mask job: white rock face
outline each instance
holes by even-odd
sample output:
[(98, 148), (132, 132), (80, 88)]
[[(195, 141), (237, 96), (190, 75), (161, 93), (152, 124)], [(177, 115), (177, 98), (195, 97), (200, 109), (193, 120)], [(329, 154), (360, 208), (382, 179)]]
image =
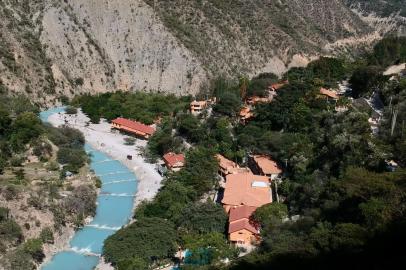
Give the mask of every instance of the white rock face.
[(47, 55), (52, 61), (52, 68), (57, 86), (57, 91), (68, 96), (72, 96), (78, 92), (85, 92), (92, 93), (119, 90), (146, 90), (159, 91), (177, 94), (197, 93), (207, 77), (198, 60), (166, 30), (160, 21), (155, 17), (152, 9), (142, 1), (136, 0), (127, 1), (115, 0), (78, 0), (65, 3), (49, 3), (44, 12), (41, 42), (47, 46)]

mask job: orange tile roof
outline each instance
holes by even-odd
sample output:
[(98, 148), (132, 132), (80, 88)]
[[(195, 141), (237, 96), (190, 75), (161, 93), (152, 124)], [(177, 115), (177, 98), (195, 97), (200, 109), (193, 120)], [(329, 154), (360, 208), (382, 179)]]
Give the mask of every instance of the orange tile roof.
[(267, 97), (252, 96), (247, 99), (247, 103), (250, 104), (254, 105), (258, 103), (269, 103), (273, 100), (271, 98)]
[(250, 173), (241, 173), (237, 174), (230, 174), (226, 176), (226, 183), (224, 195), (222, 203), (226, 205), (232, 205), (236, 206), (243, 205), (259, 207), (272, 202), (271, 189), (269, 185), (269, 178), (265, 176), (261, 176)]
[(282, 171), (279, 167), (277, 163), (271, 159), (271, 157), (264, 155), (255, 155), (253, 158), (257, 165), (262, 171), (265, 175), (278, 174), (282, 173)]
[(219, 154), (217, 154), (216, 157), (217, 158), (219, 162), (219, 166), (224, 169), (229, 169), (238, 168), (238, 165), (234, 162), (230, 160)]
[(320, 94), (327, 96), (334, 99), (339, 99), (339, 97), (337, 93), (335, 91), (324, 88), (320, 88)]
[(230, 209), (229, 221), (230, 223), (241, 219), (249, 219), (253, 213), (254, 213), (257, 208), (258, 207), (251, 206), (247, 206), (243, 205), (243, 206), (234, 207)]
[(239, 220), (229, 224), (228, 234), (229, 232), (229, 234), (245, 229), (255, 234), (257, 234), (260, 232), (246, 219), (242, 219), (240, 220)]
[(183, 154), (176, 154), (172, 152), (169, 152), (163, 156), (163, 161), (164, 159), (165, 164), (171, 168), (175, 166), (179, 166), (177, 167), (183, 166), (185, 162), (185, 158)]
[(119, 125), (124, 127), (124, 129), (130, 129), (127, 131), (135, 130), (146, 134), (151, 135), (155, 132), (155, 129), (149, 126), (143, 124), (139, 122), (123, 118), (118, 118), (111, 121), (113, 122), (111, 123)]
[(248, 107), (243, 107), (240, 111), (239, 116), (245, 119), (248, 119), (253, 117), (255, 115), (250, 111), (252, 110)]
[(248, 169), (250, 168), (240, 168), (237, 163), (236, 163), (231, 160), (230, 160), (219, 154), (217, 154), (216, 157), (219, 162), (220, 169), (221, 168), (224, 172), (226, 174), (232, 174), (246, 172), (252, 172)]

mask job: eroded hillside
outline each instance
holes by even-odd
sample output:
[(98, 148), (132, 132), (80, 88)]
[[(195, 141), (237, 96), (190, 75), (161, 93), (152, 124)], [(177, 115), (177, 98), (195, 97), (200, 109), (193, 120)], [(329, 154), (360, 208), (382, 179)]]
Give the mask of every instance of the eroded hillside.
[[(395, 0), (388, 13), (378, 12), (372, 17), (368, 17), (374, 8), (363, 1), (281, 0), (215, 0), (188, 1), (180, 0), (77, 0), (51, 1), (5, 0), (0, 2), (0, 14), (5, 19), (1, 22), (0, 77), (2, 86), (12, 94), (29, 94), (35, 102), (44, 105), (51, 105), (64, 97), (70, 97), (79, 93), (93, 93), (111, 91), (118, 89), (168, 92), (177, 94), (196, 93), (207, 85), (209, 79), (220, 75), (231, 76), (243, 74), (250, 76), (263, 72), (283, 73), (288, 67), (307, 64), (308, 60), (319, 55), (349, 53), (354, 55), (354, 48), (365, 48), (386, 33), (400, 28), (393, 18), (380, 18), (396, 11), (403, 0)], [(403, 18), (399, 10), (396, 18)]]

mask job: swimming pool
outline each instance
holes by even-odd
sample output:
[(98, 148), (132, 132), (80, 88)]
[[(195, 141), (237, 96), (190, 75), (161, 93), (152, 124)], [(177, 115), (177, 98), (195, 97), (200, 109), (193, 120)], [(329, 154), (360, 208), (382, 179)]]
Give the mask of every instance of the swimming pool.
[[(97, 205), (96, 214), (91, 223), (76, 232), (70, 243), (70, 250), (57, 253), (52, 260), (41, 268), (43, 270), (90, 270), (95, 268), (99, 261), (103, 246), (104, 240), (124, 225), (128, 224), (132, 214), (134, 197), (137, 191), (137, 179), (134, 173), (117, 160), (113, 160), (107, 155), (92, 148), (90, 145), (86, 144), (85, 149), (90, 156), (91, 161), (90, 165), (102, 183), (101, 191), (97, 199)], [(55, 108), (41, 113), (40, 117), (42, 121), (46, 122), (49, 116), (55, 113), (63, 112), (65, 108)]]

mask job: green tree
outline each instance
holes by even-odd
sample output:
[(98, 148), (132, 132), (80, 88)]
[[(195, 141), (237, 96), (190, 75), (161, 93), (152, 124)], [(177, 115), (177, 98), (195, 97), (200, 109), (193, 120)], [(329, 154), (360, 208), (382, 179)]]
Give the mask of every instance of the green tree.
[(200, 233), (204, 233), (215, 232), (224, 233), (227, 220), (227, 216), (221, 206), (209, 201), (205, 203), (196, 202), (185, 207), (184, 206), (181, 217), (178, 222), (178, 226), (182, 227), (189, 231), (192, 231)]
[(49, 243), (53, 244), (54, 242), (54, 238), (53, 233), (51, 228), (47, 227), (43, 229), (42, 230), (40, 234), (40, 238), (43, 243)]
[(374, 92), (374, 88), (378, 88), (387, 79), (382, 75), (383, 69), (377, 66), (368, 66), (366, 67), (361, 67), (355, 70), (350, 79), (349, 82), (351, 84), (352, 92), (352, 97), (357, 98), (362, 96), (365, 94)]
[(117, 269), (120, 270), (143, 270), (148, 269), (148, 263), (144, 260), (140, 258), (134, 257), (136, 258), (127, 259), (119, 261), (117, 265)]
[(277, 203), (273, 203), (264, 205), (258, 208), (254, 213), (252, 217), (252, 219), (259, 223), (264, 227), (269, 226), (277, 225), (281, 224), (283, 219), (288, 217), (288, 210), (286, 205), (281, 203)]
[(229, 244), (222, 233), (214, 232), (204, 234), (186, 234), (182, 235), (182, 240), (184, 248), (188, 249), (191, 253), (188, 259), (189, 263), (193, 265), (203, 265), (214, 264), (218, 263), (222, 260), (227, 258), (232, 259), (236, 258), (238, 254), (237, 250)]
[(223, 93), (219, 96), (218, 97), (218, 101), (216, 105), (214, 107), (214, 111), (221, 114), (228, 116), (235, 117), (239, 111), (241, 107), (241, 101), (239, 95), (236, 91), (228, 91), (224, 93)]
[(176, 249), (176, 244), (177, 233), (174, 227), (174, 224), (166, 220), (158, 218), (143, 218), (120, 230), (115, 234), (106, 239), (103, 251), (106, 260), (116, 265), (121, 261), (122, 262), (131, 258), (135, 258), (143, 260), (149, 265), (159, 260), (172, 257)]
[(43, 252), (42, 243), (43, 242), (39, 239), (28, 239), (24, 244), (23, 249), (26, 253), (30, 254), (33, 259), (37, 262), (39, 263), (43, 260), (45, 256)]
[(12, 145), (15, 150), (19, 150), (23, 149), (25, 144), (29, 143), (32, 139), (37, 138), (43, 131), (42, 124), (40, 120), (35, 114), (31, 112), (26, 112), (28, 113), (23, 113), (18, 116), (12, 125), (11, 142)]

